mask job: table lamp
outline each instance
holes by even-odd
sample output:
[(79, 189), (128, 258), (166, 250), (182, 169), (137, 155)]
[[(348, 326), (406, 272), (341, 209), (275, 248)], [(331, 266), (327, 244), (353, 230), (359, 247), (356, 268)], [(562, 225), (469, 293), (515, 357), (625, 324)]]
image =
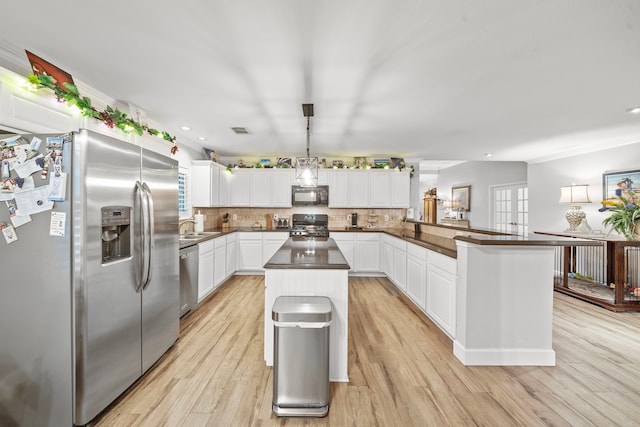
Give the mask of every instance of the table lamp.
[(582, 221), (582, 220), (586, 218), (586, 214), (578, 204), (581, 203), (591, 203), (588, 193), (588, 189), (589, 185), (575, 185), (561, 187), (561, 193), (559, 203), (570, 203), (571, 205), (570, 209), (566, 212), (566, 218), (569, 224), (569, 231), (575, 232)]

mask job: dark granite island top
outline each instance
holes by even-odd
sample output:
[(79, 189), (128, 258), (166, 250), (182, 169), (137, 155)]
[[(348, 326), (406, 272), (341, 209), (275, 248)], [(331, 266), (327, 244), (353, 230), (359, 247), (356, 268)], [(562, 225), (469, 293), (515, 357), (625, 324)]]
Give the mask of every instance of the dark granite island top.
[(350, 267), (336, 243), (332, 238), (320, 238), (310, 239), (298, 237), (290, 237), (283, 245), (267, 262), (264, 266), (265, 269), (340, 269), (349, 270)]

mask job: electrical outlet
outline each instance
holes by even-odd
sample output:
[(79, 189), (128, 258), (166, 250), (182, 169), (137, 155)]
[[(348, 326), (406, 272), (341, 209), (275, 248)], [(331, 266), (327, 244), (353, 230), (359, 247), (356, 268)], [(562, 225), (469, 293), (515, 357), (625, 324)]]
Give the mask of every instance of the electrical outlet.
[(233, 214), (232, 217), (233, 220), (237, 220), (237, 214)]
[(384, 221), (387, 222), (389, 221), (389, 215), (384, 215)]

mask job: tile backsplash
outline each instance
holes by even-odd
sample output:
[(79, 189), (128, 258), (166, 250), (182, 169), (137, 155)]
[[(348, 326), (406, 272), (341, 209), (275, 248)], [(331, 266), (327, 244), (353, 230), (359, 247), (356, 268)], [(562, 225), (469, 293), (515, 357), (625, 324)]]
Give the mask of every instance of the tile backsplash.
[[(358, 216), (358, 226), (365, 228), (402, 228), (402, 223), (406, 213), (406, 209), (348, 209), (309, 207), (277, 208), (199, 208), (195, 207), (193, 212), (205, 214), (204, 229), (210, 229), (218, 227), (218, 219), (228, 212), (230, 227), (251, 227), (257, 224), (263, 229), (267, 228), (267, 214), (276, 215), (280, 218), (291, 218), (293, 214), (305, 213), (328, 214), (330, 228), (343, 228), (351, 225), (351, 213), (356, 212)], [(191, 224), (185, 224), (186, 227)]]

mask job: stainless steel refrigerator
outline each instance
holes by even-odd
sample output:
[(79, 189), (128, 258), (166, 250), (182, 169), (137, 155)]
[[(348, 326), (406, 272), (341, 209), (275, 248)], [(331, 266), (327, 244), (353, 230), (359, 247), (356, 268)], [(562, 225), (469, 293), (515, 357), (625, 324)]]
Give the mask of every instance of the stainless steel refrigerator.
[[(82, 130), (68, 135), (61, 148), (61, 169), (56, 171), (50, 165), (46, 181), (40, 171), (33, 174), (36, 186), (47, 185), (56, 172), (66, 173), (66, 194), (63, 201), (55, 201), (52, 209), (31, 215), (32, 221), (14, 229), (19, 240), (7, 245), (0, 239), (1, 280), (0, 293), (0, 425), (84, 425), (93, 419), (150, 368), (177, 340), (179, 328), (178, 164), (173, 159), (112, 138)], [(40, 135), (41, 151), (52, 150), (46, 135)], [(9, 212), (0, 205), (0, 222), (9, 223)]]

